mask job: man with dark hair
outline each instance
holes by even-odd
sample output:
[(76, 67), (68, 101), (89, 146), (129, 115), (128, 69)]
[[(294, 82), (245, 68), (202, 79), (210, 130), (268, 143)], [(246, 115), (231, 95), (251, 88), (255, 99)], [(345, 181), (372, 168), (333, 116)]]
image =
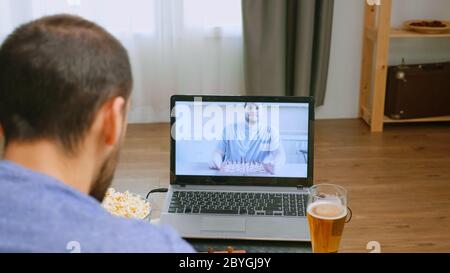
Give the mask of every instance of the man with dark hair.
[(256, 103), (244, 103), (245, 122), (232, 123), (223, 128), (222, 139), (213, 153), (209, 164), (211, 169), (223, 170), (224, 165), (230, 164), (246, 164), (247, 168), (251, 164), (261, 164), (265, 172), (272, 175), (276, 174), (280, 166), (285, 164), (286, 157), (283, 145), (281, 143), (278, 130), (267, 125), (265, 120), (261, 121), (260, 116), (260, 105)]
[(192, 248), (169, 227), (157, 227), (142, 221), (124, 219), (110, 215), (100, 204), (112, 180), (116, 166), (120, 147), (126, 131), (126, 118), (132, 86), (132, 76), (127, 52), (113, 36), (97, 25), (78, 17), (66, 15), (56, 15), (39, 19), (18, 27), (4, 42), (0, 48), (0, 125), (5, 144), (4, 159), (0, 163), (0, 252), (67, 252), (75, 246), (82, 252), (192, 252)]

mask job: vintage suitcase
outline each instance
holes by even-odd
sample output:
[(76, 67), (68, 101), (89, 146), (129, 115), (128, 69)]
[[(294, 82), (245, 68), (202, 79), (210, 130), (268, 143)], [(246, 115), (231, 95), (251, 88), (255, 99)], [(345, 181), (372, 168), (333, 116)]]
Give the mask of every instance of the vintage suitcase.
[(444, 116), (450, 115), (450, 62), (448, 63), (422, 64), (416, 65), (406, 65), (392, 66), (388, 68), (388, 75), (385, 106), (385, 114), (392, 119), (405, 119)]

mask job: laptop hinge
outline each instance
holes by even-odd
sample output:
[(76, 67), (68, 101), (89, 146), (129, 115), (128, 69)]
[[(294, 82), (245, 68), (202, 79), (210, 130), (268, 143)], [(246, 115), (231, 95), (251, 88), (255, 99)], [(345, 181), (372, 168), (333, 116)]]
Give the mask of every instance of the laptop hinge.
[(186, 186), (186, 184), (178, 184), (179, 187), (185, 188)]
[(307, 191), (308, 189), (309, 188), (302, 185), (297, 185), (297, 190), (302, 191)]

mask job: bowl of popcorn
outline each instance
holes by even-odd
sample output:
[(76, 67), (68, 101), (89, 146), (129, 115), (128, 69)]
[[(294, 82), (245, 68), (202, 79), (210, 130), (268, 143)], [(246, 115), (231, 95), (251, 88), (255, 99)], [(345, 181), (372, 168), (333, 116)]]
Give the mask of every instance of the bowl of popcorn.
[(121, 192), (117, 191), (113, 188), (109, 188), (106, 193), (104, 200), (103, 199), (102, 205), (107, 211), (114, 215), (126, 218), (141, 219), (146, 220), (150, 220), (151, 210), (151, 205), (146, 199), (139, 195), (128, 192), (130, 191)]

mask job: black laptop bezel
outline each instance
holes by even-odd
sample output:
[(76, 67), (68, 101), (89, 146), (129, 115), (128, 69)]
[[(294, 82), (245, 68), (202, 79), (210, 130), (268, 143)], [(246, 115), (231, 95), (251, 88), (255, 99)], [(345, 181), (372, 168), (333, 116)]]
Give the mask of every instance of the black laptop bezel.
[(171, 97), (170, 105), (171, 113), (170, 132), (175, 120), (173, 110), (176, 102), (193, 102), (195, 98), (200, 98), (205, 102), (261, 102), (282, 103), (309, 103), (308, 140), (308, 157), (307, 178), (262, 177), (243, 176), (205, 176), (183, 175), (176, 175), (176, 146), (176, 142), (171, 133), (170, 156), (170, 185), (221, 185), (260, 186), (299, 187), (309, 187), (313, 185), (314, 153), (314, 99), (311, 97), (293, 97), (287, 96), (281, 97), (259, 96), (226, 96), (184, 95), (175, 95)]

